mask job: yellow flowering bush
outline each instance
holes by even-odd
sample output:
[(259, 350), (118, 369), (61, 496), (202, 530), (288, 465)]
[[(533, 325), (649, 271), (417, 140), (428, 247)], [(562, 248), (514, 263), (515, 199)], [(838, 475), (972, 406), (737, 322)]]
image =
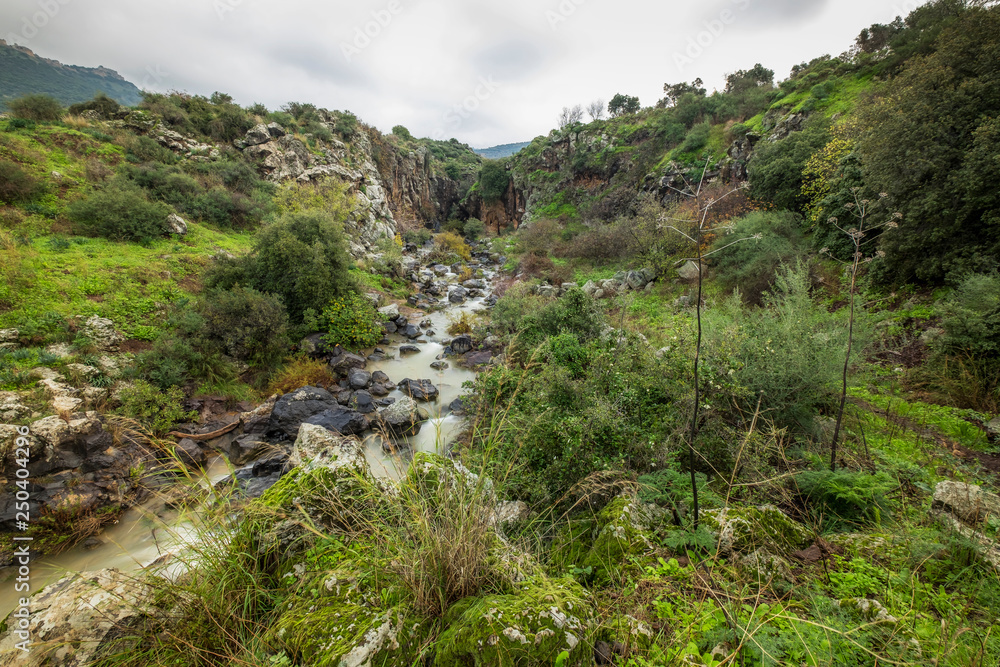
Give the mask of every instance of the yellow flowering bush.
[(329, 323), (328, 332), (323, 338), (331, 345), (340, 345), (354, 349), (372, 347), (380, 341), (384, 334), (381, 324), (384, 318), (376, 309), (371, 300), (358, 293), (351, 293), (344, 297), (338, 298), (331, 302), (323, 312), (323, 319)]

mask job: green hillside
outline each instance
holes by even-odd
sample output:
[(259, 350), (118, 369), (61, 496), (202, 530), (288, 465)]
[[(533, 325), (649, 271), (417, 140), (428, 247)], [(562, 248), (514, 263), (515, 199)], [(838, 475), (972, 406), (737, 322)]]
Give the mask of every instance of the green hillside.
[(29, 94), (44, 94), (52, 96), (65, 106), (90, 100), (98, 93), (102, 93), (124, 105), (135, 106), (141, 101), (140, 91), (135, 85), (121, 77), (117, 72), (102, 67), (92, 68), (61, 64), (53, 60), (43, 58), (22, 47), (10, 45), (0, 39), (0, 109), (5, 108), (7, 101)]

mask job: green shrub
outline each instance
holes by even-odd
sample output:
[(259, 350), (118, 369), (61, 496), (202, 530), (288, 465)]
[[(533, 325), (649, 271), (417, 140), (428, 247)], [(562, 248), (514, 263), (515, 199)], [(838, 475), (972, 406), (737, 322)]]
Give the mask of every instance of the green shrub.
[(801, 212), (808, 203), (807, 197), (802, 193), (803, 171), (810, 157), (830, 140), (824, 120), (810, 120), (802, 131), (792, 133), (783, 139), (772, 142), (762, 141), (756, 146), (753, 159), (748, 167), (751, 195), (755, 198), (773, 203), (776, 207)]
[(470, 240), (473, 241), (477, 240), (485, 231), (485, 226), (483, 222), (476, 218), (471, 218), (463, 225), (463, 232), (465, 237)]
[[(762, 304), (763, 294), (771, 288), (781, 265), (793, 265), (806, 254), (806, 243), (801, 228), (801, 219), (797, 214), (789, 212), (755, 212), (734, 222), (731, 233), (718, 237), (713, 246), (713, 261), (720, 283), (729, 292), (738, 289), (745, 303), (755, 305)], [(745, 240), (760, 235), (759, 239)]]
[(688, 132), (683, 141), (677, 150), (683, 153), (691, 153), (696, 152), (704, 148), (708, 141), (712, 123), (706, 122), (694, 125)]
[(237, 286), (229, 290), (210, 291), (198, 309), (204, 320), (204, 332), (207, 339), (217, 344), (229, 356), (261, 366), (270, 367), (276, 364), (289, 347), (288, 330), (288, 316), (282, 303), (277, 297), (260, 293), (250, 288)]
[(459, 234), (452, 232), (445, 232), (434, 236), (434, 249), (427, 259), (433, 261), (448, 264), (471, 260), (471, 250), (464, 240)]
[(178, 388), (163, 389), (152, 385), (144, 380), (135, 380), (129, 385), (122, 388), (119, 393), (121, 405), (117, 410), (118, 414), (136, 420), (155, 435), (160, 436), (166, 433), (178, 422), (197, 418), (197, 413), (185, 411), (183, 407), (184, 393)]
[(146, 242), (167, 233), (166, 220), (170, 213), (170, 208), (161, 203), (150, 202), (139, 188), (121, 183), (113, 182), (103, 189), (95, 191), (86, 197), (69, 205), (67, 215), (76, 225), (77, 230), (82, 234), (107, 238), (113, 240)]
[(433, 233), (429, 230), (425, 228), (420, 228), (418, 229), (405, 231), (402, 236), (404, 242), (414, 244), (421, 247), (433, 238)]
[[(802, 432), (812, 432), (815, 415), (832, 406), (836, 396), (846, 350), (847, 328), (843, 313), (830, 313), (810, 298), (808, 271), (801, 266), (780, 271), (773, 291), (765, 295), (763, 308), (748, 309), (734, 297), (704, 313), (706, 337), (704, 349), (707, 369), (715, 375), (708, 384), (708, 392), (722, 391), (705, 401), (721, 406), (736, 403), (744, 415), (753, 413), (759, 401), (768, 418), (781, 427), (789, 427)], [(853, 358), (858, 359), (866, 347), (866, 319), (860, 310), (856, 318)]]
[(336, 299), (324, 310), (322, 316), (328, 324), (328, 333), (323, 338), (331, 345), (339, 344), (352, 349), (374, 347), (384, 335), (384, 330), (381, 324), (384, 318), (377, 310), (372, 301), (363, 295), (356, 293), (352, 293), (346, 296)]
[(0, 203), (12, 204), (25, 203), (32, 201), (44, 194), (46, 189), (44, 183), (32, 176), (17, 164), (6, 160), (0, 160)]
[(57, 100), (49, 95), (39, 94), (29, 94), (7, 102), (7, 108), (14, 117), (39, 122), (52, 122), (60, 120), (63, 114), (63, 108)]
[(547, 303), (545, 299), (531, 295), (526, 285), (508, 291), (497, 303), (492, 312), (492, 322), (497, 332), (508, 336), (517, 336), (522, 345), (533, 349), (547, 337), (570, 334), (583, 344), (593, 340), (601, 334), (605, 325), (604, 314), (597, 302), (588, 296), (579, 288), (570, 290), (563, 297)]
[(101, 117), (106, 119), (110, 118), (121, 109), (121, 105), (115, 100), (102, 93), (98, 93), (94, 98), (87, 102), (73, 104), (68, 109), (68, 113), (74, 115), (79, 115), (87, 111), (96, 111)]
[(206, 278), (208, 287), (231, 288), (239, 284), (280, 297), (293, 323), (300, 323), (306, 310), (321, 312), (332, 300), (346, 296), (354, 288), (349, 272), (352, 263), (347, 253), (341, 222), (330, 213), (315, 210), (306, 212), (287, 213), (258, 232), (252, 252), (244, 257), (219, 261)]
[(392, 128), (392, 134), (401, 138), (405, 140), (413, 140), (413, 137), (409, 130), (404, 126), (401, 125), (397, 125)]
[(564, 334), (552, 337), (536, 353), (525, 356), (535, 362), (526, 369), (514, 364), (489, 368), (477, 377), (469, 402), (480, 428), (491, 424), (483, 465), (498, 478), (507, 478), (507, 491), (514, 497), (546, 507), (563, 498), (577, 484), (593, 473), (626, 469), (644, 472), (668, 457), (674, 434), (683, 422), (685, 388), (678, 382), (686, 373), (673, 359), (657, 359), (649, 347), (636, 341), (598, 341), (582, 346), (576, 336)]

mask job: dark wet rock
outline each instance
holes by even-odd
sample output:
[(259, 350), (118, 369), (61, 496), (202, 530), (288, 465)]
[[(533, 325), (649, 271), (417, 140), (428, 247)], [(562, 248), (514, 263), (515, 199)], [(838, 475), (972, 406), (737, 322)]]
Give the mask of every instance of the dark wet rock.
[(471, 336), (467, 335), (460, 335), (451, 341), (450, 346), (454, 353), (460, 355), (470, 352), (473, 348), (473, 342)]
[(368, 364), (364, 358), (354, 354), (345, 352), (332, 358), (329, 363), (332, 371), (340, 375), (347, 375), (353, 369), (363, 369)]
[(372, 383), (368, 390), (373, 396), (378, 397), (383, 397), (388, 395), (389, 391), (384, 385), (377, 383)]
[(353, 396), (349, 406), (362, 414), (370, 414), (374, 412), (376, 408), (371, 394), (367, 391), (361, 390), (363, 391), (357, 391)]
[(306, 337), (299, 343), (300, 350), (308, 356), (315, 359), (327, 357), (333, 355), (333, 347), (328, 344), (323, 338), (323, 334), (317, 333)]
[(397, 326), (394, 322), (390, 321), (385, 323), (384, 324), (384, 329), (387, 334), (395, 334), (398, 330)]
[(457, 398), (450, 403), (448, 407), (451, 413), (457, 416), (461, 416), (466, 414), (466, 409), (462, 398)]
[(367, 422), (362, 413), (339, 405), (334, 408), (326, 410), (309, 418), (301, 423), (317, 425), (344, 435), (358, 435), (367, 429)]
[(435, 370), (442, 371), (448, 369), (450, 366), (447, 361), (435, 361), (430, 364), (430, 367)]
[(411, 324), (407, 324), (400, 332), (403, 336), (412, 340), (413, 339), (419, 338), (422, 334), (420, 330), (417, 326)]
[(183, 438), (174, 447), (174, 453), (178, 461), (186, 467), (195, 469), (203, 467), (207, 460), (207, 455), (205, 451), (199, 443), (189, 438)]
[(372, 378), (371, 373), (361, 369), (352, 369), (348, 374), (348, 379), (350, 383), (350, 387), (355, 390), (365, 389), (371, 384)]
[(419, 401), (431, 401), (436, 399), (439, 395), (439, 391), (437, 387), (433, 385), (431, 381), (426, 379), (415, 380), (407, 378), (403, 380), (399, 383), (398, 388), (405, 394)]
[(409, 344), (404, 345), (400, 346), (399, 351), (400, 354), (409, 354), (416, 353), (420, 352), (420, 348), (415, 345)]
[(373, 372), (371, 378), (374, 383), (378, 383), (383, 385), (387, 385), (391, 383), (389, 376), (383, 371), (378, 370)]
[(483, 351), (474, 352), (467, 354), (463, 360), (463, 364), (468, 367), (473, 368), (490, 363), (493, 357), (491, 350), (481, 350)]
[(278, 398), (271, 415), (271, 429), (282, 433), (289, 437), (295, 437), (301, 423), (312, 417), (337, 406), (337, 399), (324, 389), (315, 387), (307, 386)]
[(253, 434), (243, 434), (232, 441), (227, 449), (227, 455), (230, 461), (234, 465), (239, 466), (260, 457), (273, 445), (259, 435)]
[(345, 388), (338, 392), (337, 396), (337, 400), (338, 404), (345, 406), (349, 404), (353, 392), (349, 388)]

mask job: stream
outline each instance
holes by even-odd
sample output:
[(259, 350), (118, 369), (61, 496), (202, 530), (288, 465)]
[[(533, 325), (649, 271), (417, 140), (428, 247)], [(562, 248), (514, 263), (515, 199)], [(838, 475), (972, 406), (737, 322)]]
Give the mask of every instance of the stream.
[[(386, 353), (385, 360), (367, 363), (366, 371), (383, 371), (396, 384), (405, 378), (430, 380), (441, 392), (434, 401), (420, 404), (431, 416), (415, 435), (394, 442), (395, 447), (386, 452), (381, 435), (368, 431), (364, 436), (365, 454), (374, 475), (398, 479), (406, 472), (415, 451), (445, 453), (449, 444), (464, 426), (464, 418), (450, 413), (449, 405), (464, 392), (462, 384), (477, 377), (475, 372), (458, 366), (456, 357), (447, 358), (448, 368), (437, 370), (431, 368), (452, 338), (447, 332), (450, 322), (464, 311), (471, 312), (484, 308), (485, 297), (479, 297), (432, 312), (405, 310), (410, 322), (416, 324), (429, 321), (431, 325), (418, 340), (411, 341), (398, 334), (389, 335), (390, 344), (380, 346)], [(89, 549), (79, 545), (60, 554), (31, 560), (31, 593), (71, 572), (87, 572), (110, 568), (131, 572), (148, 566), (194, 538), (196, 532), (187, 513), (171, 508), (160, 491), (152, 494), (144, 503), (127, 511), (118, 522), (104, 529), (98, 536), (102, 544)], [(210, 488), (234, 472), (234, 468), (225, 456), (214, 456), (195, 481), (203, 487)], [(12, 611), (23, 594), (15, 592), (12, 580), (16, 575), (16, 567), (0, 570), (0, 619)], [(420, 351), (400, 355), (399, 347), (408, 344), (415, 344)], [(399, 400), (405, 395), (398, 388), (388, 395)], [(487, 284), (491, 283), (493, 271), (484, 271)], [(443, 280), (455, 279), (454, 274), (448, 274)], [(172, 574), (167, 566), (165, 575)]]

